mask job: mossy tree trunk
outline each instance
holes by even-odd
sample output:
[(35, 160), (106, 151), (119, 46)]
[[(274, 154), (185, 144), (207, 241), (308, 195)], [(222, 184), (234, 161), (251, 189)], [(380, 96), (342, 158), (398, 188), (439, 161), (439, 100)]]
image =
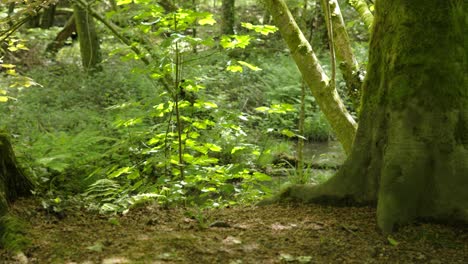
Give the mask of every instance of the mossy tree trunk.
[(226, 34), (231, 35), (229, 34), (234, 34), (235, 18), (235, 0), (223, 0), (222, 3), (222, 29), (221, 27), (222, 34)]
[(468, 27), (466, 21), (467, 7), (462, 0), (419, 0), (415, 1), (397, 0), (379, 0), (376, 4), (376, 11), (370, 48), (368, 72), (363, 88), (363, 103), (358, 130), (351, 154), (339, 172), (326, 183), (316, 186), (293, 186), (277, 198), (289, 198), (308, 202), (338, 200), (349, 200), (360, 203), (377, 204), (377, 218), (379, 227), (385, 232), (393, 231), (397, 226), (422, 218), (468, 222), (468, 107), (467, 48), (465, 39)]
[(55, 17), (56, 5), (50, 5), (50, 6), (45, 9), (44, 10), (41, 19), (41, 28), (46, 29), (47, 29), (53, 26), (54, 24)]
[(80, 46), (80, 50), (82, 61), (83, 68), (87, 71), (94, 72), (102, 70), (100, 63), (101, 63), (101, 54), (99, 41), (95, 26), (94, 20), (89, 11), (87, 6), (83, 6), (75, 2), (73, 5), (75, 22)]
[(47, 52), (50, 57), (54, 58), (55, 56), (62, 47), (64, 47), (65, 43), (70, 36), (72, 36), (72, 32), (76, 32), (76, 25), (74, 16), (72, 15), (67, 21), (63, 28), (62, 29), (57, 35), (53, 41), (47, 45), (46, 50), (46, 54)]
[(298, 26), (288, 8), (284, 0), (262, 0), (273, 18), (276, 25), (280, 31), (303, 78), (317, 102), (321, 110), (324, 114), (335, 132), (337, 138), (342, 145), (346, 153), (349, 154), (351, 150), (355, 136), (357, 124), (345, 107), (335, 87), (323, 69), (311, 45), (307, 40)]
[(3, 221), (4, 217), (8, 214), (9, 203), (12, 202), (19, 197), (30, 195), (33, 187), (30, 180), (26, 177), (18, 166), (15, 157), (9, 138), (6, 134), (0, 132), (0, 237), (2, 236), (5, 228)]

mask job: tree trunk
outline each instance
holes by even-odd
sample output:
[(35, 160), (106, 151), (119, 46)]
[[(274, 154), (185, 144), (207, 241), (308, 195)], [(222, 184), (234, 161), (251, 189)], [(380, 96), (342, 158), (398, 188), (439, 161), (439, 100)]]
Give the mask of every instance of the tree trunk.
[(19, 197), (30, 195), (33, 188), (31, 181), (26, 177), (17, 165), (14, 153), (7, 135), (3, 133), (0, 133), (0, 237), (2, 236), (5, 229), (3, 219), (8, 213), (8, 206), (10, 202), (12, 202)]
[(223, 0), (222, 3), (222, 23), (221, 28), (222, 34), (226, 34), (229, 35), (234, 34), (235, 18), (235, 0)]
[(98, 36), (95, 27), (94, 19), (93, 18), (86, 7), (80, 5), (75, 2), (73, 6), (74, 10), (74, 14), (76, 27), (80, 46), (80, 50), (82, 61), (83, 66), (86, 71), (94, 72), (102, 70), (100, 65), (101, 61), (101, 57), (100, 46)]
[(72, 15), (68, 20), (63, 28), (57, 35), (53, 42), (52, 42), (48, 44), (46, 49), (46, 53), (49, 53), (50, 58), (51, 57), (55, 57), (55, 56), (60, 49), (64, 46), (67, 39), (71, 36), (73, 32), (76, 32), (76, 26), (74, 16)]
[(329, 79), (322, 68), (313, 49), (297, 25), (283, 0), (264, 0), (266, 5), (288, 46), (294, 60), (304, 79), (316, 100), (321, 110), (324, 114), (332, 127), (340, 143), (347, 154), (351, 151), (356, 131), (357, 126), (354, 120), (346, 109), (337, 92), (336, 88), (331, 84)]
[(44, 9), (42, 16), (40, 28), (47, 29), (53, 26), (55, 17), (56, 5), (50, 5), (48, 8)]
[(414, 1), (398, 0), (378, 0), (377, 4), (369, 57), (368, 73), (363, 89), (363, 104), (358, 131), (351, 154), (338, 173), (324, 184), (316, 186), (294, 186), (285, 191), (280, 197), (310, 202), (324, 200), (349, 200), (360, 203), (377, 204), (377, 218), (379, 227), (385, 232), (390, 232), (400, 225), (419, 219), (468, 222), (468, 104), (467, 49), (465, 39), (468, 27), (466, 20), (467, 7), (462, 0), (441, 1), (437, 0)]
[[(352, 49), (351, 43), (347, 32), (345, 23), (337, 0), (322, 0), (321, 3), (323, 12), (325, 14), (325, 19), (331, 18), (330, 22), (333, 34), (333, 43), (336, 53), (336, 57), (340, 63), (339, 67), (346, 83), (348, 97), (351, 101), (355, 109), (358, 110), (360, 106), (361, 90), (362, 83), (360, 69), (356, 58)], [(328, 14), (327, 5), (330, 7), (330, 15)], [(330, 23), (325, 23), (328, 27)]]

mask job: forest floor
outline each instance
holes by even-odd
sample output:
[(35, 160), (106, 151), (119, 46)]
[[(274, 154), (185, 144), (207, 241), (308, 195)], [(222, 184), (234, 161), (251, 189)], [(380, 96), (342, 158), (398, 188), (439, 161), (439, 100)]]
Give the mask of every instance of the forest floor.
[(13, 205), (13, 213), (25, 220), (28, 226), (26, 232), (32, 244), (20, 254), (11, 254), (0, 250), (0, 263), (189, 263), (394, 263), (468, 263), (468, 226), (448, 226), (424, 223), (415, 224), (401, 229), (390, 237), (382, 235), (376, 230), (375, 209), (364, 207), (333, 207), (317, 205), (277, 205), (261, 207), (237, 207), (198, 212), (188, 209), (166, 209), (152, 205), (131, 210), (128, 214), (121, 216), (105, 216), (81, 210), (67, 210), (65, 215), (55, 216), (44, 211), (37, 200), (20, 200)]

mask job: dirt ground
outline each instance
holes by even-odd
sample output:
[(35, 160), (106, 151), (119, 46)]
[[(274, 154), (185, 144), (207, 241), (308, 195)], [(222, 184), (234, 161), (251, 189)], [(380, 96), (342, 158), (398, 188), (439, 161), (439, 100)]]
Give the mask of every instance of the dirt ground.
[(0, 263), (188, 263), (376, 263), (468, 263), (468, 226), (448, 226), (433, 224), (415, 224), (404, 228), (390, 237), (382, 235), (377, 231), (375, 219), (375, 208), (333, 207), (314, 205), (280, 205), (260, 207), (238, 207), (200, 212), (188, 209), (165, 209), (158, 206), (149, 206), (131, 210), (128, 214), (121, 216), (105, 216), (80, 210), (68, 211), (63, 215), (53, 215), (42, 210), (39, 202), (32, 200), (22, 200), (13, 205), (13, 212), (25, 220), (29, 225), (27, 232), (31, 245), (20, 254), (12, 254), (0, 250)]

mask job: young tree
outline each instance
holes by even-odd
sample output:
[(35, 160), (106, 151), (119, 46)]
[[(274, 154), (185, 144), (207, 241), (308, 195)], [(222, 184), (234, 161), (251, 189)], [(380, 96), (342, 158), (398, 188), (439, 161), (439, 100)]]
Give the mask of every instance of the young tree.
[(377, 0), (369, 57), (368, 72), (363, 88), (362, 107), (358, 131), (350, 156), (337, 174), (324, 184), (315, 186), (292, 186), (275, 199), (286, 198), (308, 202), (338, 200), (350, 200), (358, 203), (377, 204), (377, 218), (379, 227), (385, 232), (393, 231), (395, 227), (419, 218), (468, 221), (468, 105), (467, 50), (465, 38), (468, 27), (466, 18), (467, 6), (463, 0), (440, 1), (436, 0)]
[(40, 23), (41, 28), (47, 29), (53, 26), (54, 24), (56, 10), (56, 6), (57, 5), (53, 4), (43, 10), (43, 13), (41, 17), (41, 25)]
[(90, 13), (89, 14), (88, 6), (81, 5), (78, 1), (75, 1), (73, 5), (74, 10), (74, 14), (76, 29), (78, 35), (78, 39), (80, 44), (80, 50), (82, 61), (83, 66), (85, 70), (90, 71), (97, 71), (101, 70), (101, 54), (99, 41), (95, 26), (94, 20)]
[(222, 3), (222, 21), (221, 30), (222, 34), (225, 34), (229, 35), (234, 34), (235, 18), (235, 0), (223, 0)]
[[(338, 140), (342, 145), (346, 153), (349, 154), (351, 150), (356, 131), (357, 124), (347, 110), (339, 96), (335, 86), (335, 82), (328, 77), (324, 71), (312, 47), (297, 25), (284, 0), (263, 0), (272, 16), (290, 50), (292, 56), (295, 61), (297, 66), (301, 73), (304, 80), (308, 85), (320, 108), (333, 128)], [(346, 68), (357, 66), (354, 58), (346, 58), (350, 53), (345, 53), (341, 51), (336, 53), (346, 62), (350, 61)], [(346, 36), (337, 36), (337, 38), (344, 41), (335, 41), (335, 49), (343, 48), (341, 44), (349, 43)], [(334, 25), (340, 23), (341, 19), (331, 21)], [(334, 13), (339, 12), (339, 8)], [(341, 30), (335, 32), (345, 32)]]

